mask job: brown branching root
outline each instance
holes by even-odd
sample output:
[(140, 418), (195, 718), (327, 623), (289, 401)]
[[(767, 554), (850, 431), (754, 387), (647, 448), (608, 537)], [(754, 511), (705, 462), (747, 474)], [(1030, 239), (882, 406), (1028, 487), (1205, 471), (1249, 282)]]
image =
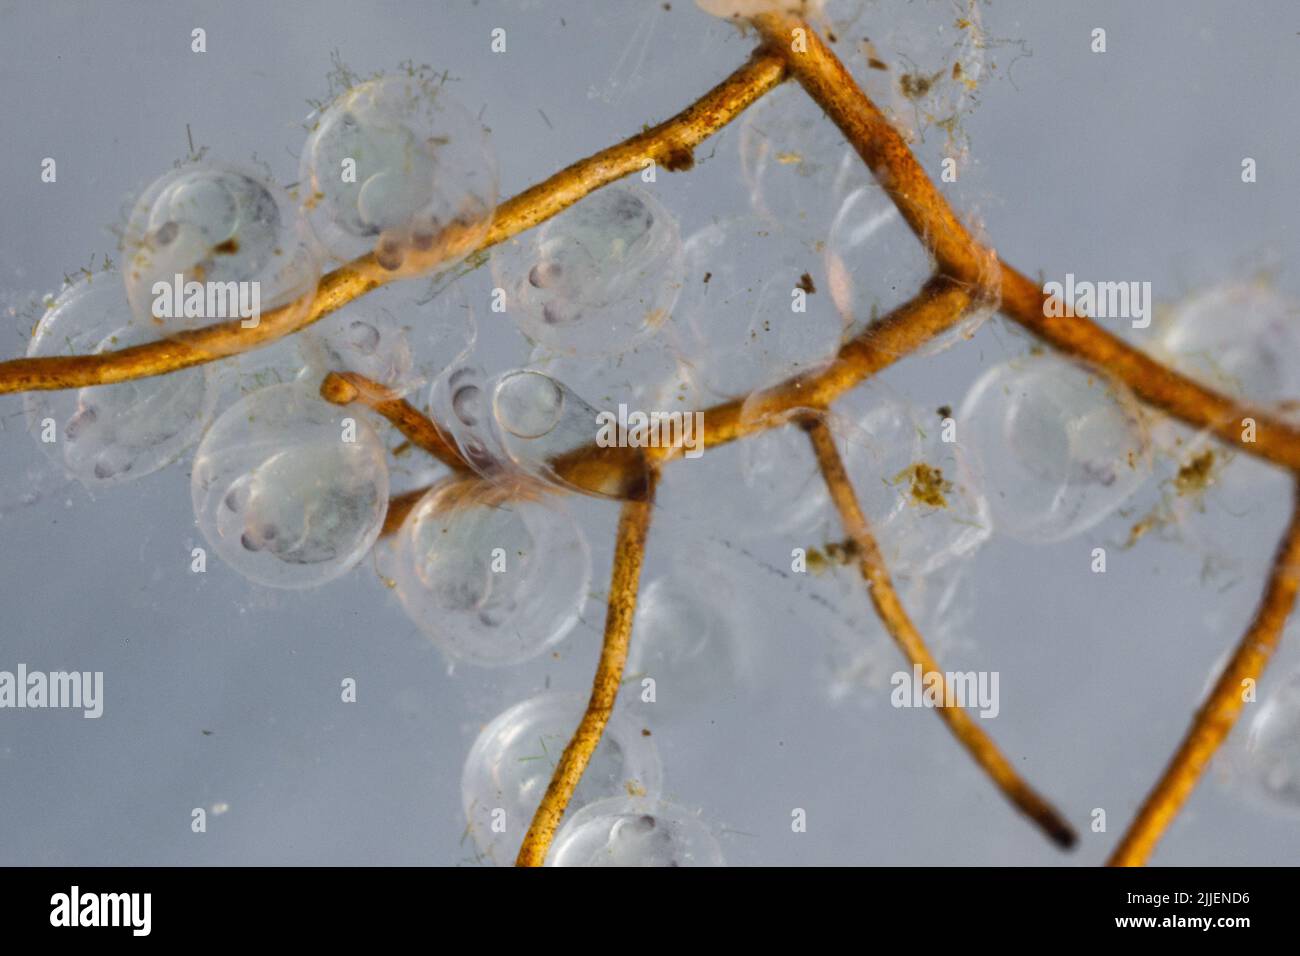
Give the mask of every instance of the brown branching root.
[(357, 373), (349, 372), (331, 372), (323, 379), (320, 389), (321, 397), (334, 404), (343, 405), (359, 403), (371, 409), (386, 419), (415, 446), (454, 470), (465, 471), (468, 467), (455, 446), (431, 420), (407, 401), (387, 388)]
[[(912, 665), (920, 665), (923, 674), (941, 674), (941, 670), (905, 610), (894, 588), (882, 555), (863, 513), (833, 437), (823, 418), (810, 416), (804, 420), (819, 466), (845, 530), (854, 546), (860, 572), (868, 588), (871, 601), (887, 630)], [(1077, 842), (1077, 835), (1064, 816), (1025, 782), (1007, 759), (963, 708), (944, 699), (937, 711), (958, 741), (1012, 804), (1030, 819), (1058, 846), (1069, 849)]]
[[(969, 310), (990, 305), (1068, 357), (1106, 371), (1125, 384), (1145, 403), (1258, 458), (1300, 474), (1300, 431), (1272, 414), (1238, 403), (1147, 357), (1080, 314), (1051, 317), (1040, 288), (976, 239), (933, 184), (896, 128), (867, 96), (811, 25), (795, 17), (765, 13), (752, 21), (761, 43), (747, 62), (680, 114), (578, 162), (499, 205), (483, 239), (468, 225), (455, 225), (414, 249), (394, 269), (381, 252), (362, 256), (321, 277), (312, 307), (301, 314), (272, 309), (253, 330), (232, 321), (101, 354), (19, 359), (0, 363), (0, 394), (86, 387), (162, 375), (258, 349), (297, 332), (394, 279), (436, 273), (442, 263), (480, 253), (551, 218), (591, 193), (655, 162), (669, 170), (688, 170), (696, 147), (789, 77), (796, 81), (838, 127), (938, 264), (938, 272), (915, 296), (846, 342), (829, 364), (773, 386), (747, 403), (728, 401), (704, 410), (704, 447), (719, 446), (788, 422), (791, 415), (828, 409), (838, 397), (954, 326)], [(658, 475), (681, 450), (606, 448), (591, 443), (555, 458), (552, 469), (568, 488), (622, 500), (603, 643), (587, 708), (559, 763), (519, 851), (518, 865), (540, 866), (613, 709), (627, 656)], [(1144, 863), (1241, 712), (1240, 682), (1259, 675), (1276, 645), (1300, 584), (1300, 517), (1293, 517), (1254, 620), (1175, 754), (1110, 861), (1118, 866)], [(902, 605), (824, 419), (814, 414), (806, 425), (818, 463), (874, 606), (886, 628), (909, 661), (933, 672), (938, 666)], [(383, 417), (409, 441), (471, 484), (477, 481), (449, 433), (397, 394), (353, 372), (332, 372), (321, 384), (321, 396), (334, 405), (361, 404)], [(962, 708), (945, 705), (938, 710), (951, 732), (1012, 805), (1063, 849), (1076, 843), (1075, 831), (1065, 817), (1032, 788)], [(382, 533), (393, 534), (427, 491), (419, 489), (391, 497)], [(1240, 423), (1247, 417), (1257, 423), (1253, 441), (1244, 441)]]
[(1113, 866), (1143, 865), (1191, 793), (1215, 753), (1230, 733), (1244, 706), (1246, 688), (1258, 680), (1277, 647), (1300, 588), (1300, 486), (1296, 487), (1291, 521), (1277, 550), (1271, 573), (1253, 619), (1200, 708), (1168, 766), (1143, 803), (1107, 864)]
[(539, 866), (543, 864), (564, 812), (602, 736), (614, 707), (628, 654), (653, 503), (655, 479), (652, 475), (645, 497), (623, 503), (618, 526), (603, 645), (588, 704), (574, 735), (565, 749), (524, 839), (517, 860), (517, 866)]

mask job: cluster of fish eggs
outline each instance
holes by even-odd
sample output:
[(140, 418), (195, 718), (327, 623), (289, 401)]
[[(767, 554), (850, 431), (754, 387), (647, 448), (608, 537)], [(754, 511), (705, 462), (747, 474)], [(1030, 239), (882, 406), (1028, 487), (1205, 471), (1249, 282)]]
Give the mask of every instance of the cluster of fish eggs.
[[(540, 656), (572, 633), (589, 595), (591, 548), (556, 491), (618, 497), (616, 490), (559, 463), (596, 439), (598, 414), (623, 402), (644, 410), (701, 411), (718, 402), (741, 401), (744, 422), (767, 415), (764, 393), (785, 379), (824, 368), (852, 335), (871, 336), (871, 320), (917, 292), (934, 267), (891, 205), (816, 114), (801, 120), (782, 111), (781, 90), (746, 115), (737, 141), (751, 212), (684, 227), (644, 176), (604, 188), (493, 252), (494, 303), (471, 303), (455, 281), (424, 297), (397, 281), (345, 307), (300, 335), (301, 373), (295, 381), (245, 393), (218, 414), (230, 385), (227, 362), (206, 363), (168, 376), (27, 397), (30, 427), (61, 466), (93, 489), (151, 474), (194, 450), (192, 498), (201, 533), (230, 568), (263, 587), (312, 588), (352, 571), (378, 544), (393, 490), (381, 424), (360, 408), (332, 406), (316, 394), (325, 372), (354, 371), (426, 409), (474, 474), (445, 474), (410, 511), (383, 558), (398, 601), (430, 641), (454, 659), (480, 666), (514, 665)], [(483, 243), (498, 199), (495, 158), (483, 128), (430, 76), (403, 73), (357, 84), (314, 116), (292, 195), (259, 169), (203, 160), (172, 169), (143, 192), (125, 227), (121, 270), (83, 277), (56, 299), (35, 329), (30, 356), (108, 352), (225, 321), (255, 342), (310, 319), (322, 272), (357, 260), (399, 279), (451, 269)], [(880, 384), (848, 395), (828, 417), (891, 568), (903, 576), (932, 574), (972, 556), (995, 533), (1044, 544), (1082, 535), (1118, 511), (1152, 473), (1151, 423), (1122, 384), (1053, 357), (1031, 353), (990, 367), (942, 420)], [(655, 745), (616, 716), (547, 862), (557, 865), (710, 865), (723, 861), (714, 834), (694, 814), (664, 801)], [(825, 524), (830, 508), (799, 428), (785, 419), (718, 455), (715, 466), (675, 465), (665, 477), (661, 506), (745, 535), (761, 513), (765, 533), (798, 535)], [(544, 695), (509, 708), (483, 730), (463, 769), (465, 811), (480, 852), (497, 863), (512, 860), (553, 764), (522, 765), (539, 738), (561, 750), (581, 714), (581, 702)], [(734, 585), (720, 567), (708, 589), (692, 574), (648, 579), (629, 668), (680, 689), (683, 708), (710, 689), (704, 673), (741, 681), (747, 668), (734, 601), (710, 600)], [(1270, 341), (1287, 307), (1257, 289), (1224, 289), (1185, 305), (1151, 348), (1193, 374), (1268, 392), (1251, 398), (1281, 400), (1285, 378)], [(522, 366), (491, 374), (474, 359), (477, 313), (503, 312), (534, 350)], [(1207, 319), (1227, 303), (1261, 317), (1227, 350), (1213, 347)], [(935, 114), (959, 108), (965, 83), (893, 103)], [(993, 310), (983, 302), (929, 350), (972, 336)], [(1276, 714), (1259, 728), (1257, 749), (1274, 753)], [(959, 41), (955, 54), (969, 78), (979, 70)], [(1295, 790), (1275, 773), (1268, 784), (1276, 794)], [(700, 4), (728, 16), (738, 4)]]

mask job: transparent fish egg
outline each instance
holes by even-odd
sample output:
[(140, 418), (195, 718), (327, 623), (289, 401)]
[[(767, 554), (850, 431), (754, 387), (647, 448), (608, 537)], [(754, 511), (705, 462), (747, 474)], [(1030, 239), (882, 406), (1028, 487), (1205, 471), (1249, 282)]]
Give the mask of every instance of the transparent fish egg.
[(256, 173), (230, 165), (204, 162), (185, 165), (163, 175), (147, 188), (135, 205), (123, 235), (124, 275), (128, 296), (136, 321), (162, 335), (236, 319), (247, 329), (259, 325), (264, 314), (285, 307), (285, 321), (293, 322), (305, 315), (314, 300), (320, 269), (300, 213), (284, 191)]
[(924, 414), (915, 405), (877, 380), (840, 398), (829, 423), (858, 498), (890, 573), (900, 578), (930, 575), (953, 563), (971, 557), (991, 537), (993, 526), (986, 488), (963, 443), (960, 421)]
[[(440, 76), (417, 71), (373, 79), (351, 87), (321, 111), (301, 153), (299, 189), (310, 224), (330, 256), (343, 261), (373, 251), (383, 268), (420, 270), (423, 256), (436, 254), (439, 266), (446, 269), (464, 259), (485, 237), (498, 200), (497, 165), (490, 139), (481, 124), (448, 94)], [(455, 226), (456, 243), (438, 243), (439, 234)]]
[(1248, 734), (1240, 763), (1245, 782), (1254, 798), (1265, 805), (1292, 815), (1300, 814), (1300, 674), (1295, 674), (1287, 681), (1270, 689), (1249, 721)]
[[(628, 440), (626, 431), (620, 438), (616, 412), (605, 416), (557, 379), (536, 370), (509, 370), (495, 380), (492, 393), (492, 409), (501, 447), (516, 470), (532, 478), (572, 490), (604, 497), (622, 497), (629, 488), (644, 483), (646, 470), (643, 462), (634, 466), (635, 472), (612, 484), (598, 469), (582, 470), (572, 466), (572, 456), (589, 454), (593, 447), (624, 447)], [(678, 440), (671, 428), (667, 434), (661, 431), (655, 440), (668, 445)], [(688, 440), (683, 430), (681, 440)]]
[[(192, 446), (212, 419), (221, 389), (222, 369), (209, 365), (179, 371), (163, 376), (73, 390), (32, 392), (23, 397), (30, 431), (55, 462), (90, 489), (144, 477), (173, 462)], [(142, 344), (155, 336), (135, 324), (118, 274), (107, 272), (81, 278), (64, 291), (39, 321), (26, 353), (31, 357), (96, 354)]]
[(772, 413), (769, 405), (770, 391), (757, 391), (748, 397), (741, 408), (740, 419), (743, 428), (762, 426), (762, 430), (750, 434), (739, 443), (739, 460), (742, 486), (750, 500), (751, 514), (765, 514), (769, 530), (779, 530), (785, 533), (809, 530), (823, 519), (829, 499), (806, 432), (800, 420), (810, 412), (802, 407)]
[[(565, 417), (567, 403), (564, 386), (555, 379), (543, 373), (531, 370), (518, 370), (498, 379), (494, 392), (493, 407), (496, 420), (508, 434), (526, 440), (534, 440), (554, 433)], [(580, 432), (589, 432), (594, 428), (595, 418), (593, 414), (580, 424)]]
[(598, 191), (543, 224), (529, 239), (507, 241), (493, 256), (493, 272), (499, 286), (507, 291), (507, 311), (527, 339), (557, 352), (588, 356), (618, 354), (656, 334), (671, 314), (682, 285), (683, 265), (680, 234), (674, 217), (647, 190), (618, 183)]
[(1294, 357), (1300, 353), (1300, 303), (1288, 298), (1264, 280), (1225, 282), (1200, 292), (1177, 304), (1161, 323), (1161, 332), (1153, 348), (1158, 357), (1171, 362), (1177, 369), (1219, 391), (1262, 405), (1300, 397), (1300, 364)]
[[(828, 500), (805, 430), (783, 415), (780, 424), (750, 434), (742, 440), (706, 448), (700, 458), (677, 461), (663, 471), (656, 507), (689, 526), (718, 530), (734, 541), (749, 541), (775, 534), (786, 535), (809, 532), (824, 522)], [(741, 419), (750, 418), (742, 406)]]
[(701, 867), (726, 865), (721, 848), (707, 824), (681, 807), (661, 801), (638, 797), (615, 797), (589, 804), (570, 817), (557, 834), (546, 860), (547, 866), (658, 867), (694, 866)]
[(974, 453), (988, 492), (994, 524), (999, 531), (1026, 542), (1061, 541), (1089, 530), (1119, 508), (1148, 477), (1152, 466), (1151, 442), (1142, 411), (1125, 387), (1101, 374), (1052, 355), (1035, 355), (1002, 363), (988, 370), (971, 388), (956, 419), (959, 442)]
[[(559, 760), (583, 714), (586, 699), (578, 693), (549, 692), (521, 702), (501, 713), (482, 729), (468, 753), (461, 777), (462, 804), (471, 835), (481, 853), (496, 865), (511, 865)], [(642, 735), (640, 726), (623, 713), (615, 711), (569, 803), (569, 814), (600, 798), (635, 793), (657, 798), (662, 785), (662, 767), (653, 737)]]
[[(987, 542), (994, 528), (986, 491), (963, 448), (958, 445), (943, 443), (935, 437), (923, 443), (920, 457), (903, 471), (887, 475), (887, 484), (903, 502), (880, 528), (878, 537), (882, 552), (892, 572), (900, 576), (930, 575), (953, 562), (969, 558)], [(934, 502), (932, 490), (937, 485), (941, 490), (941, 501)], [(859, 485), (868, 479), (861, 475)]]
[(220, 416), (200, 445), (194, 463), (191, 491), (200, 531), (225, 562), (250, 580), (272, 587), (305, 589), (344, 575), (368, 553), (378, 537), (388, 505), (389, 478), (384, 446), (368, 422), (351, 411), (326, 403), (297, 384), (283, 384), (251, 392)]
[(802, 89), (789, 85), (776, 88), (746, 110), (740, 122), (738, 141), (741, 172), (753, 210), (764, 218), (818, 239), (824, 238), (837, 209), (850, 191), (872, 183), (870, 172), (845, 140), (842, 133)]
[[(594, 496), (621, 498), (645, 484), (646, 464), (642, 457), (620, 454), (620, 468), (607, 468), (608, 459), (591, 456), (602, 437), (602, 413), (558, 379), (534, 369), (512, 369), (490, 379), (478, 366), (463, 365), (452, 368), (435, 382), (429, 399), (434, 419), (439, 422), (471, 468), (484, 477), (497, 482), (538, 482)], [(620, 440), (612, 425), (604, 430), (614, 446)]]
[[(824, 251), (829, 296), (846, 324), (857, 334), (892, 310), (915, 297), (936, 270), (934, 260), (910, 230), (893, 202), (878, 185), (870, 184), (849, 192), (834, 215)], [(981, 302), (972, 307), (958, 322), (913, 351), (917, 357), (932, 355), (971, 337), (996, 309), (992, 302)]]
[(678, 332), (670, 319), (663, 333), (605, 361), (592, 363), (589, 358), (556, 353), (539, 346), (530, 354), (527, 366), (564, 382), (600, 409), (616, 409), (620, 403), (643, 410), (668, 410), (688, 408), (698, 395), (698, 388), (690, 368), (683, 363)]
[(628, 679), (653, 678), (656, 690), (655, 715), (687, 714), (722, 697), (730, 698), (747, 685), (752, 675), (748, 649), (742, 638), (741, 599), (735, 583), (718, 567), (693, 563), (689, 571), (683, 570), (650, 580), (642, 586), (635, 617), (634, 635), (625, 670)]
[(692, 235), (685, 244), (687, 278), (677, 313), (685, 338), (683, 360), (689, 364), (703, 389), (720, 399), (741, 398), (793, 375), (814, 369), (834, 357), (844, 339), (845, 325), (826, 293), (820, 254), (794, 234), (758, 217), (741, 217), (715, 222)]
[(432, 417), (459, 451), (468, 465), (481, 476), (493, 480), (510, 472), (509, 460), (502, 445), (492, 417), (491, 400), (491, 381), (481, 366), (459, 363), (449, 367), (436, 378), (430, 390), (429, 405)]
[(922, 458), (924, 428), (913, 405), (879, 379), (871, 379), (841, 397), (827, 417), (827, 422), (850, 477), (855, 482), (855, 491), (864, 514), (875, 528), (883, 526), (906, 507), (906, 497), (892, 480)]
[(476, 316), (459, 282), (434, 290), (416, 283), (400, 282), (380, 287), (296, 336), (300, 354), (317, 379), (332, 371), (354, 372), (376, 382), (402, 397), (429, 385), (442, 372), (465, 359), (472, 349), (477, 335)]
[(409, 514), (398, 535), (392, 576), (403, 608), (430, 640), (453, 658), (484, 666), (512, 664), (531, 659), (562, 640), (572, 630), (585, 603), (591, 577), (591, 557), (585, 537), (571, 517), (553, 500), (535, 497), (525, 487), (495, 485), (475, 479), (449, 479), (432, 489)]

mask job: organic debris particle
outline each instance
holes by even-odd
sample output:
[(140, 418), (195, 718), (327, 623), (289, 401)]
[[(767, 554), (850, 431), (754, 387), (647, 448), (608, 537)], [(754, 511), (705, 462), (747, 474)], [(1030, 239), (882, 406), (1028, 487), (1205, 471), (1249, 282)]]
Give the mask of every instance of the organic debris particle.
[(860, 42), (861, 49), (869, 67), (876, 70), (887, 71), (889, 68), (888, 64), (881, 58), (878, 51), (872, 42), (868, 38), (864, 37)]
[(952, 483), (944, 479), (942, 471), (922, 461), (914, 463), (901, 471), (893, 478), (892, 483), (897, 485), (905, 479), (910, 481), (909, 493), (912, 505), (925, 505), (936, 508), (947, 508), (947, 501), (945, 495), (953, 490)]
[(814, 547), (806, 549), (806, 567), (815, 574), (819, 574), (835, 566), (848, 566), (856, 560), (860, 552), (857, 544), (850, 539), (839, 542), (828, 542), (821, 549)]
[(703, 278), (703, 282), (706, 286), (712, 278), (712, 271), (705, 271)]
[(833, 542), (826, 544), (825, 549), (827, 558), (839, 565), (846, 566), (856, 560), (860, 552), (858, 545), (851, 539), (847, 539), (842, 542)]
[(1182, 466), (1174, 479), (1174, 485), (1177, 493), (1181, 496), (1203, 492), (1213, 480), (1213, 467), (1215, 460), (1215, 453), (1213, 449), (1207, 449)]
[(1130, 529), (1129, 536), (1123, 548), (1128, 549), (1132, 547), (1148, 532), (1162, 523), (1155, 510), (1133, 524)]
[(628, 780), (625, 784), (625, 789), (629, 796), (634, 797), (645, 797), (647, 793), (646, 789), (635, 780)]
[(776, 154), (776, 158), (779, 164), (784, 165), (793, 165), (803, 163), (803, 156), (799, 152), (793, 151), (784, 151)]
[(802, 289), (806, 294), (815, 294), (816, 290), (813, 280), (810, 273), (806, 272), (801, 275), (798, 285), (798, 288)]
[(942, 419), (951, 418), (953, 415), (952, 409), (950, 405), (945, 404), (940, 406), (936, 411), (937, 415)]
[(925, 97), (943, 75), (943, 70), (931, 75), (926, 75), (918, 73), (902, 74), (899, 79), (899, 86), (903, 95), (909, 99), (918, 100)]

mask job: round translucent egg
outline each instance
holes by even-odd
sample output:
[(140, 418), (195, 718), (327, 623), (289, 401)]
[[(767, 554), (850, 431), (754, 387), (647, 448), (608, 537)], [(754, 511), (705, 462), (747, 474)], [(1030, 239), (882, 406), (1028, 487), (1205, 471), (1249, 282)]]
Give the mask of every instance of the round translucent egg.
[(358, 83), (329, 104), (318, 116), (301, 154), (299, 191), (312, 228), (329, 254), (336, 259), (349, 259), (374, 250), (379, 265), (390, 270), (422, 271), (435, 264), (446, 269), (468, 256), (484, 239), (497, 203), (497, 166), (491, 142), (483, 126), (449, 94), (440, 77), (419, 70)]
[(353, 302), (296, 337), (301, 355), (317, 378), (335, 370), (357, 373), (403, 397), (429, 385), (441, 373), (465, 359), (473, 348), (477, 332), (474, 312), (460, 282), (433, 289), (409, 281), (386, 285)]
[(406, 612), (433, 643), (455, 659), (486, 666), (517, 663), (533, 658), (562, 640), (572, 630), (586, 601), (591, 575), (591, 559), (586, 539), (572, 518), (555, 501), (530, 494), (528, 488), (512, 483), (493, 484), (474, 478), (447, 480), (431, 490), (408, 515), (397, 537), (393, 576), (397, 594)]
[[(175, 460), (194, 444), (212, 419), (220, 392), (221, 371), (214, 365), (179, 370), (168, 375), (74, 390), (33, 392), (23, 396), (30, 430), (58, 465), (91, 489), (149, 475)], [(31, 358), (104, 353), (142, 344), (155, 336), (132, 322), (132, 312), (117, 273), (107, 272), (83, 277), (64, 290), (40, 320), (26, 351)]]
[(1151, 443), (1142, 410), (1124, 386), (1099, 373), (1054, 356), (1036, 355), (1004, 362), (988, 370), (970, 389), (957, 417), (958, 441), (974, 453), (988, 493), (995, 527), (1016, 539), (1033, 542), (1055, 542), (1086, 532), (1119, 508), (1145, 480), (1151, 471)]
[(696, 867), (723, 866), (725, 861), (719, 844), (708, 826), (695, 815), (676, 805), (641, 797), (614, 797), (587, 805), (569, 818), (557, 834), (546, 860), (548, 866), (657, 867), (692, 866)]
[(653, 678), (656, 692), (654, 710), (656, 714), (686, 714), (722, 697), (731, 698), (750, 681), (752, 666), (742, 632), (742, 599), (736, 583), (719, 567), (694, 563), (689, 567), (651, 580), (642, 586), (636, 612), (632, 643), (625, 671), (629, 679)]
[(829, 423), (858, 498), (890, 572), (899, 578), (932, 575), (945, 566), (973, 555), (991, 536), (993, 526), (987, 490), (965, 447), (960, 417), (924, 415), (915, 405), (878, 381), (844, 395), (836, 404)]
[(283, 384), (250, 393), (225, 412), (207, 433), (195, 457), (191, 488), (196, 518), (206, 540), (230, 566), (252, 581), (277, 588), (308, 588), (337, 578), (355, 566), (376, 543), (388, 506), (389, 478), (384, 446), (369, 424), (355, 412), (326, 403), (298, 384)]
[(557, 352), (587, 356), (619, 354), (657, 333), (668, 319), (682, 287), (683, 265), (680, 234), (674, 217), (647, 190), (618, 183), (596, 192), (549, 220), (527, 238), (505, 242), (491, 260), (498, 285), (506, 291), (506, 310), (527, 339)]
[[(698, 458), (675, 462), (663, 471), (656, 507), (692, 528), (703, 529), (735, 541), (751, 541), (775, 534), (786, 535), (809, 533), (824, 521), (828, 501), (825, 486), (819, 475), (806, 433), (789, 416), (783, 416), (778, 423), (749, 434), (742, 440), (706, 447)], [(741, 419), (749, 418), (742, 406)]]
[(677, 312), (686, 339), (683, 360), (691, 366), (705, 392), (721, 399), (741, 398), (790, 376), (816, 368), (835, 356), (844, 337), (845, 325), (826, 293), (820, 258), (814, 248), (789, 231), (761, 218), (749, 216), (717, 221), (693, 234), (686, 242), (687, 281)]
[(774, 90), (746, 110), (740, 122), (738, 141), (741, 174), (749, 193), (750, 204), (758, 216), (816, 239), (824, 239), (834, 215), (849, 191), (872, 183), (870, 172), (823, 111), (797, 86), (785, 85)]
[[(859, 335), (882, 316), (918, 295), (935, 270), (934, 259), (911, 232), (892, 200), (873, 182), (848, 193), (833, 217), (823, 253), (829, 294), (844, 323)], [(975, 302), (957, 322), (913, 351), (917, 357), (932, 355), (971, 337), (995, 310), (995, 302), (983, 300)]]
[[(587, 701), (577, 693), (550, 692), (525, 700), (502, 713), (484, 727), (468, 753), (461, 779), (462, 804), (472, 837), (482, 854), (498, 865), (511, 865), (559, 760), (581, 718)], [(626, 715), (616, 711), (612, 717), (569, 803), (570, 814), (597, 799), (633, 792), (657, 798), (662, 785), (662, 768), (653, 738), (645, 735)]]
[(622, 498), (641, 492), (649, 477), (643, 449), (650, 446), (677, 447), (688, 441), (693, 443), (698, 435), (670, 427), (655, 434), (635, 435), (621, 429), (617, 412), (601, 412), (561, 381), (534, 369), (508, 370), (494, 381), (492, 396), (493, 418), (500, 445), (517, 472), (562, 488), (603, 497)]
[(429, 406), (433, 419), (457, 448), (470, 468), (480, 475), (495, 480), (510, 472), (509, 458), (501, 444), (498, 430), (493, 419), (492, 402), (492, 382), (480, 365), (456, 362), (435, 379), (430, 391)]
[(644, 488), (648, 475), (643, 454), (621, 450), (616, 428), (604, 424), (603, 414), (561, 381), (536, 369), (511, 369), (491, 379), (477, 366), (457, 365), (435, 381), (429, 402), (433, 415), (473, 471), (495, 482), (536, 482), (601, 497), (623, 498)]
[(1287, 297), (1263, 279), (1251, 281), (1230, 281), (1213, 286), (1181, 302), (1165, 317), (1153, 351), (1183, 372), (1217, 390), (1261, 405), (1300, 398), (1300, 315), (1300, 303)]
[(680, 337), (671, 319), (663, 333), (634, 346), (610, 361), (594, 362), (586, 357), (557, 353), (539, 346), (530, 355), (527, 366), (564, 382), (600, 409), (616, 409), (620, 403), (634, 409), (666, 411), (691, 407), (699, 393), (691, 368), (682, 361)]
[(1293, 815), (1300, 815), (1300, 674), (1293, 674), (1290, 679), (1270, 689), (1250, 719), (1240, 770), (1252, 796), (1271, 808)]
[(275, 321), (294, 326), (307, 314), (315, 297), (320, 269), (300, 212), (284, 191), (255, 172), (225, 164), (202, 162), (177, 167), (154, 181), (135, 204), (123, 236), (125, 282), (135, 319), (158, 333), (167, 334), (237, 319), (243, 329), (258, 328), (271, 311), (283, 309)]

